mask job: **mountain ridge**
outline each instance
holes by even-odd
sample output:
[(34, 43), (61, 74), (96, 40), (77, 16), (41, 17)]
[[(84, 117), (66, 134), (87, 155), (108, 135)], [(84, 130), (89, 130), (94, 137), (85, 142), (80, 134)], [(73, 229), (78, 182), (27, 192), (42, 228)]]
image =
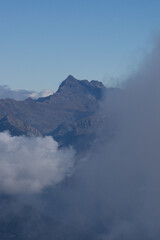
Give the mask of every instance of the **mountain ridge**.
[[(53, 94), (49, 96), (44, 98), (40, 98), (36, 100), (29, 98), (23, 101), (17, 101), (13, 99), (0, 99), (0, 132), (6, 130), (10, 131), (11, 135), (30, 135), (41, 136), (50, 135), (60, 141), (62, 146), (66, 145), (66, 141), (61, 140), (68, 134), (67, 131), (72, 133), (72, 139), (68, 140), (68, 145), (73, 144), (77, 136), (90, 134), (88, 132), (93, 132), (91, 125), (86, 132), (86, 134), (82, 134), (82, 126), (79, 122), (92, 122), (93, 117), (95, 113), (99, 107), (100, 102), (106, 90), (105, 86), (100, 82), (93, 80), (89, 82), (88, 80), (79, 80), (75, 78), (70, 74), (60, 85), (57, 91)], [(65, 127), (64, 135), (60, 139), (57, 135), (61, 126), (63, 130), (63, 128)], [(71, 130), (69, 126), (73, 126)]]

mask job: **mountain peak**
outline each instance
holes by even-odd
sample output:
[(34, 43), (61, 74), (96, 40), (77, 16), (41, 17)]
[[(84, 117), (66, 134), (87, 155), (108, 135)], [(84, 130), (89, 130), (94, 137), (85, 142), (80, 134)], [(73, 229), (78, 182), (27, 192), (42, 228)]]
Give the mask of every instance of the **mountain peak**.
[(99, 90), (101, 96), (101, 92), (105, 89), (104, 85), (100, 82), (93, 80), (89, 82), (88, 80), (79, 80), (75, 78), (71, 75), (69, 75), (61, 84), (58, 89), (57, 93), (61, 92), (65, 93), (64, 92), (68, 94), (68, 92), (77, 92), (78, 94), (82, 93), (85, 94), (87, 92), (91, 94), (91, 95), (95, 95), (99, 94)]
[(69, 75), (60, 85), (58, 91), (59, 91), (64, 87), (72, 87), (77, 85), (79, 81), (80, 80), (78, 80), (71, 75)]
[(78, 80), (72, 75), (68, 75), (68, 77), (64, 80), (67, 81), (73, 81)]

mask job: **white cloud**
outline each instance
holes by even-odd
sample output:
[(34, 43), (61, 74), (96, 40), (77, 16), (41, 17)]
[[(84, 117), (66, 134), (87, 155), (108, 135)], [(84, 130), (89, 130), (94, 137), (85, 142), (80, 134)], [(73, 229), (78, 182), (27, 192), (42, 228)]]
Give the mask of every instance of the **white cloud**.
[(30, 97), (34, 99), (37, 99), (41, 97), (45, 97), (49, 96), (53, 94), (53, 91), (45, 89), (46, 90), (43, 90), (39, 92), (33, 92), (27, 97)]
[(49, 90), (43, 90), (39, 92), (24, 90), (13, 90), (7, 86), (5, 84), (4, 86), (0, 86), (0, 99), (11, 98), (17, 100), (23, 100), (28, 98), (29, 97), (34, 98), (32, 99), (37, 99), (41, 97), (46, 97), (53, 94), (53, 91)]
[(54, 185), (61, 181), (68, 175), (72, 172), (73, 168), (74, 160), (73, 161), (74, 153), (72, 149), (62, 150), (58, 150), (58, 144), (50, 137), (40, 138), (42, 137), (31, 137), (29, 138), (24, 136), (16, 137), (12, 137), (6, 132), (0, 133), (0, 192), (12, 194), (12, 193), (16, 193), (39, 192), (46, 187)]

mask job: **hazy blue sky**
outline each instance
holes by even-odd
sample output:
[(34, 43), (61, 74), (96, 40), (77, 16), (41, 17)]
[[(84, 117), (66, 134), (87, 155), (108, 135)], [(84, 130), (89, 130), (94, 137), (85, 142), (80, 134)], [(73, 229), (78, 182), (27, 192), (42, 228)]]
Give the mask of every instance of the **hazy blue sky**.
[(65, 79), (67, 75), (71, 74), (80, 79), (96, 79), (102, 81), (124, 76), (133, 69), (142, 58), (145, 53), (151, 49), (155, 39), (159, 32), (160, 28), (160, 0), (151, 0), (0, 0), (0, 85), (6, 84), (13, 88), (21, 88), (39, 90), (46, 88), (56, 90), (60, 82)]

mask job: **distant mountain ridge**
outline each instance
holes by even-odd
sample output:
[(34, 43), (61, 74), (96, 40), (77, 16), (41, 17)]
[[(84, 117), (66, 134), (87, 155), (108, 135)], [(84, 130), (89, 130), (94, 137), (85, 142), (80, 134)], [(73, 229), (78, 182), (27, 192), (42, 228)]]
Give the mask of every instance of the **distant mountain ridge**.
[(94, 131), (92, 127), (96, 121), (94, 115), (98, 108), (101, 100), (106, 89), (102, 83), (94, 80), (90, 82), (87, 80), (78, 80), (71, 75), (69, 75), (60, 85), (56, 93), (52, 95), (34, 100), (31, 97), (23, 101), (17, 101), (13, 99), (0, 99), (0, 131), (6, 130), (10, 131), (11, 135), (33, 135), (40, 136), (50, 135), (58, 141), (59, 141), (61, 145), (74, 145), (78, 138), (82, 136), (89, 135)]
[(41, 97), (46, 97), (53, 94), (53, 91), (49, 90), (43, 90), (39, 92), (26, 90), (21, 89), (17, 90), (14, 90), (10, 88), (6, 85), (0, 85), (0, 99), (10, 98), (14, 99), (18, 101), (21, 101), (27, 99), (29, 97), (34, 98), (32, 99), (37, 99)]

